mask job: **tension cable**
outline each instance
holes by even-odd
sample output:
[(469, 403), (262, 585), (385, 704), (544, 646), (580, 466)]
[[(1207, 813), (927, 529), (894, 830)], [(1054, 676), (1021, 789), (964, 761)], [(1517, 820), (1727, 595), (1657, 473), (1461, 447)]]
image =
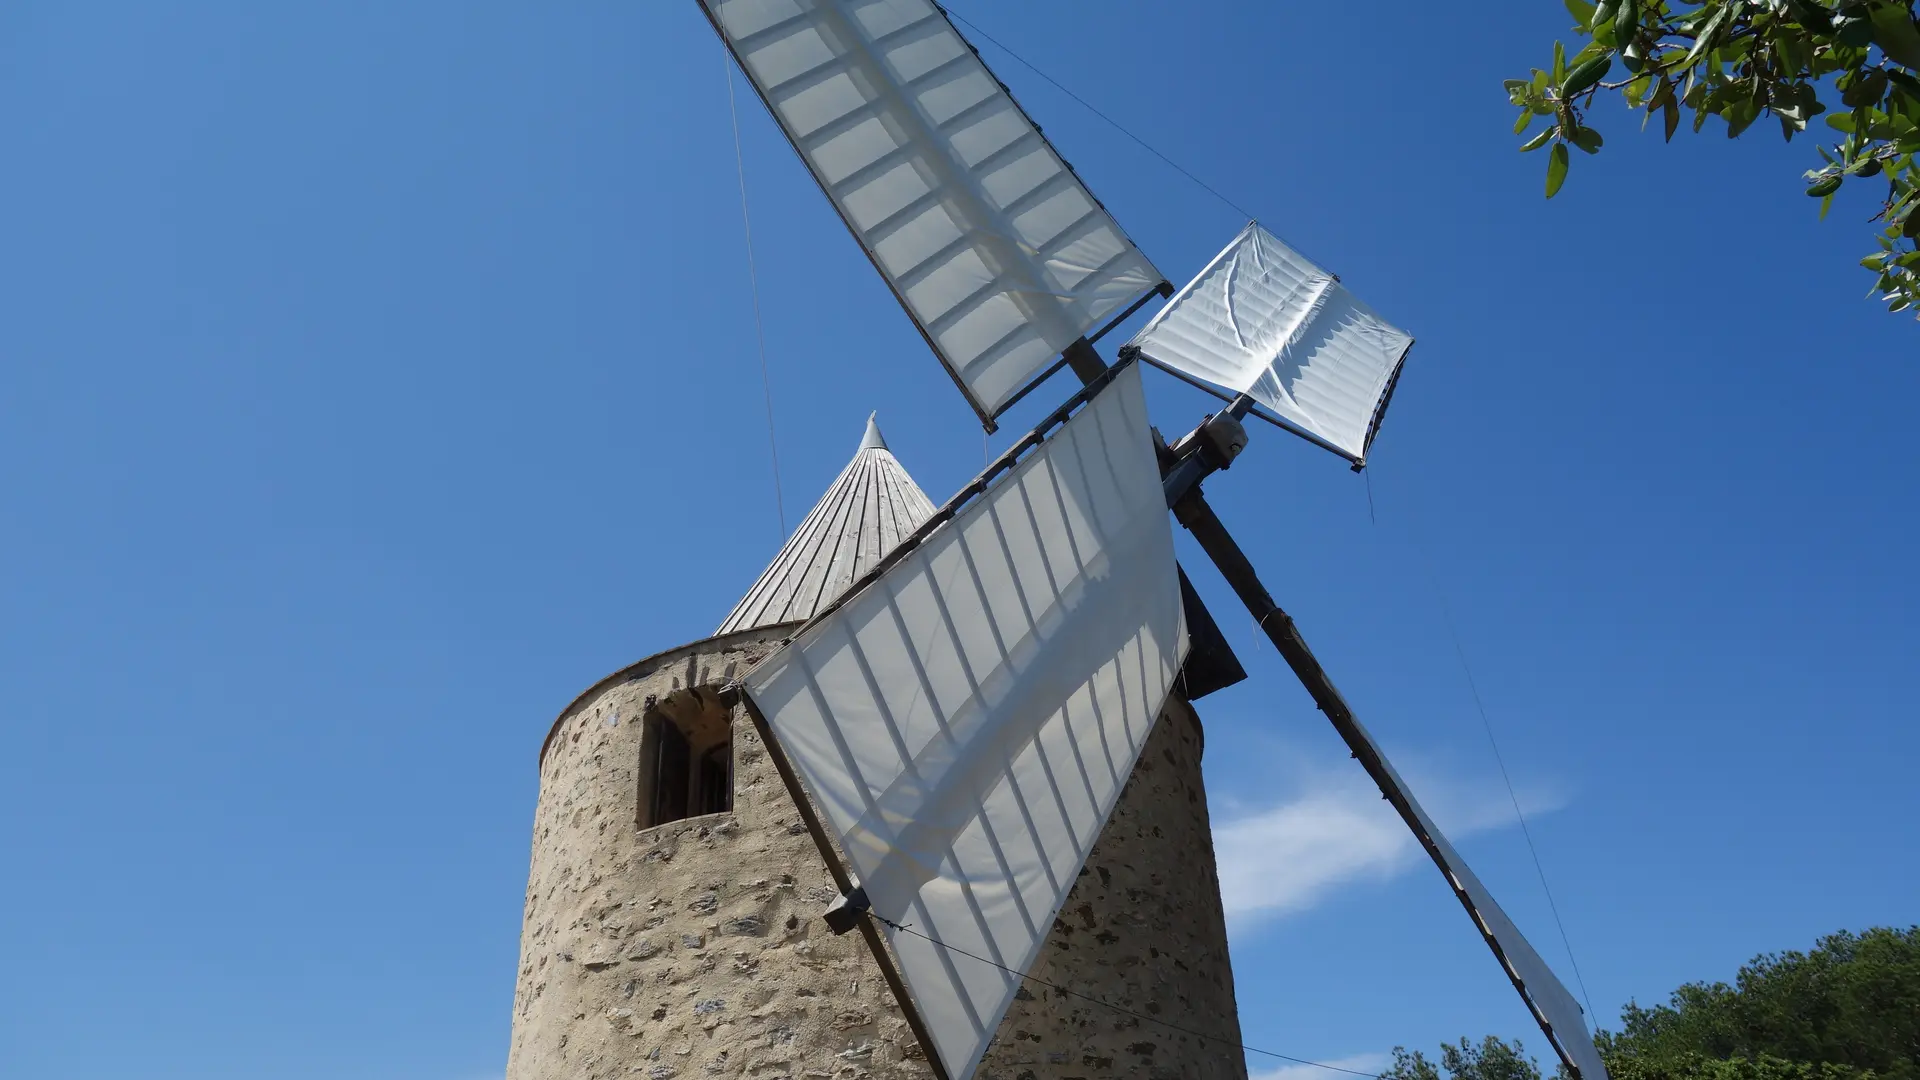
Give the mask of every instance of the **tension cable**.
[(994, 46), (1170, 167), (1194, 184), (1246, 219), (1253, 220), (1255, 216), (1159, 150), (1004, 44), (949, 5), (941, 2), (938, 6), (981, 38)]
[(1234, 1046), (1243, 1051), (1344, 1074), (1376, 1080), (1381, 1080), (1380, 1074), (1372, 1073), (1309, 1060), (1255, 1047), (1198, 1031), (1149, 1014), (1138, 1012), (1102, 999), (1061, 986), (1015, 970), (991, 959), (943, 942), (913, 929), (910, 924), (900, 924), (868, 909), (865, 914), (896, 931), (922, 939), (944, 950), (981, 962), (1026, 981), (1035, 983), (1063, 995), (1086, 1001), (1139, 1020), (1144, 1020), (1207, 1041)]
[(734, 87), (732, 57), (723, 46), (722, 51), (740, 192), (746, 255), (750, 282), (754, 320), (768, 431), (774, 490), (781, 542), (785, 541), (787, 535), (779, 469), (773, 406), (758, 288), (742, 149)]
[[(1451, 615), (1450, 605), (1431, 556), (1417, 540), (1410, 524), (1403, 522), (1408, 541), (1418, 555), (1439, 604), (1442, 620), (1448, 632), (1508, 794), (1578, 986), (1589, 1017), (1597, 1022), (1591, 999), (1537, 848), (1483, 702), (1460, 635)], [(1373, 511), (1372, 492), (1369, 481), (1368, 492), (1370, 519)]]

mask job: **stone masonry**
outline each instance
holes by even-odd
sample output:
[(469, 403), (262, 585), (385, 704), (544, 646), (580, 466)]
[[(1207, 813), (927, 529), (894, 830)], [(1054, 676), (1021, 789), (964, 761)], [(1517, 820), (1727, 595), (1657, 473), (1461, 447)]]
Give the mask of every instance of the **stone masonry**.
[[(577, 699), (556, 721), (544, 750), (506, 1080), (588, 1080), (728, 1077), (803, 1080), (930, 1077), (924, 1058), (858, 933), (835, 938), (817, 917), (837, 894), (826, 867), (745, 714), (733, 715), (734, 795), (732, 811), (639, 828), (640, 736), (647, 712), (734, 678), (773, 649), (791, 626), (734, 633), (658, 654), (604, 680)], [(1119, 1011), (1031, 982), (1020, 992), (977, 1075), (994, 1080), (1243, 1080), (1246, 1076), (1200, 769), (1202, 734), (1196, 714), (1178, 698), (1169, 702), (1030, 975), (1120, 1007)]]

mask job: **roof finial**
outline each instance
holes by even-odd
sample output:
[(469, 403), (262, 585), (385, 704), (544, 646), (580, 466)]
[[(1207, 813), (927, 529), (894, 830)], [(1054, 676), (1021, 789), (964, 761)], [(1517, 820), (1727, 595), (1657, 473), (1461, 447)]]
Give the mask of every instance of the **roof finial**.
[(862, 441), (859, 446), (858, 450), (875, 449), (889, 449), (877, 424), (877, 411), (870, 414)]

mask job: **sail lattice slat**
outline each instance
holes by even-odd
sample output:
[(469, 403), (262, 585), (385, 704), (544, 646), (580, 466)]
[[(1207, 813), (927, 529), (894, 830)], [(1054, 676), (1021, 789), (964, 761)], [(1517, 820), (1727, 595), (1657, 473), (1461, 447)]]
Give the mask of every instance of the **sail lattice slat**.
[(970, 1077), (1037, 954), (1134, 766), (1186, 655), (1186, 633), (1171, 528), (1147, 421), (1138, 366), (1129, 366), (1058, 431), (913, 548), (745, 676), (742, 684), (878, 914), (916, 930), (886, 932), (914, 1008), (948, 1077)]
[(1072, 343), (1162, 282), (1159, 274), (1112, 220), (931, 0), (701, 0), (797, 151), (983, 420), (989, 423)]

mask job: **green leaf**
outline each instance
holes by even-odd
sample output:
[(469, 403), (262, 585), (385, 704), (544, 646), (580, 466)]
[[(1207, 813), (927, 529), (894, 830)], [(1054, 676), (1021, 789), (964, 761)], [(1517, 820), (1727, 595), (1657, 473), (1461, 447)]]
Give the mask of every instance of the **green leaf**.
[(1564, 83), (1567, 69), (1565, 47), (1561, 42), (1556, 41), (1554, 45), (1554, 57), (1551, 72), (1551, 81), (1555, 83)]
[(1514, 127), (1514, 134), (1518, 135), (1524, 132), (1531, 122), (1535, 114), (1531, 109), (1523, 108)]
[(1846, 134), (1853, 134), (1856, 127), (1855, 119), (1852, 114), (1835, 113), (1828, 116), (1825, 122), (1831, 127)]
[(1705, 53), (1712, 48), (1719, 29), (1736, 6), (1745, 6), (1722, 2), (1700, 33), (1693, 47), (1687, 55), (1681, 66), (1690, 67)]
[(1772, 37), (1770, 43), (1780, 63), (1788, 72), (1805, 72), (1812, 57), (1807, 42), (1799, 36), (1781, 31)]
[(1603, 145), (1603, 139), (1599, 132), (1591, 128), (1582, 126), (1576, 129), (1572, 136), (1573, 143), (1587, 153), (1596, 155)]
[(1747, 129), (1759, 114), (1759, 109), (1747, 98), (1731, 104), (1725, 111), (1724, 116), (1728, 125), (1727, 138), (1736, 138)]
[(1664, 104), (1664, 125), (1665, 141), (1670, 142), (1677, 129), (1680, 118), (1678, 103), (1673, 97), (1669, 96)]
[(1647, 105), (1648, 110), (1659, 108), (1674, 97), (1674, 87), (1672, 81), (1663, 74)]
[(1564, 0), (1566, 8), (1575, 21), (1576, 27), (1585, 28), (1591, 24), (1597, 6), (1584, 0)]
[(1855, 15), (1837, 18), (1834, 22), (1834, 35), (1837, 42), (1851, 48), (1865, 48), (1873, 39), (1873, 26), (1866, 18)]
[(1606, 54), (1589, 59), (1574, 68), (1566, 77), (1562, 86), (1561, 94), (1563, 99), (1569, 99), (1585, 91), (1595, 85), (1608, 73), (1612, 65), (1612, 55)]
[(1524, 80), (1505, 80), (1502, 87), (1508, 92), (1511, 104), (1523, 104), (1529, 92), (1529, 83)]
[(1909, 4), (1882, 2), (1870, 8), (1868, 15), (1871, 22), (1871, 38), (1888, 56), (1909, 68), (1920, 70), (1920, 27), (1916, 26)]
[(1911, 88), (1899, 82), (1890, 80), (1892, 88), (1886, 100), (1886, 108), (1912, 119), (1920, 119), (1920, 88)]
[(1521, 152), (1529, 152), (1544, 146), (1555, 134), (1555, 128), (1548, 128), (1543, 130), (1519, 148)]
[(1565, 181), (1569, 165), (1569, 156), (1565, 143), (1559, 143), (1554, 146), (1549, 159), (1546, 184), (1546, 197), (1550, 199), (1556, 195)]
[(1614, 24), (1614, 35), (1617, 43), (1623, 45), (1631, 41), (1638, 28), (1640, 15), (1638, 0), (1621, 0)]
[(1568, 58), (1567, 65), (1570, 71), (1578, 68), (1589, 60), (1611, 53), (1610, 47), (1597, 42), (1590, 42)]
[(1806, 189), (1806, 194), (1811, 197), (1822, 198), (1829, 196), (1835, 192), (1842, 184), (1842, 177), (1838, 175), (1831, 175), (1823, 178), (1813, 184)]
[(1823, 198), (1820, 208), (1819, 217), (1823, 221), (1831, 207), (1834, 198), (1833, 194), (1829, 194)]
[(1849, 107), (1858, 107), (1878, 103), (1885, 92), (1887, 79), (1881, 72), (1868, 70), (1855, 75), (1842, 93), (1842, 102)]
[(1793, 19), (1807, 30), (1814, 33), (1829, 33), (1832, 28), (1832, 14), (1829, 10), (1812, 0), (1789, 0), (1788, 5), (1792, 10)]

